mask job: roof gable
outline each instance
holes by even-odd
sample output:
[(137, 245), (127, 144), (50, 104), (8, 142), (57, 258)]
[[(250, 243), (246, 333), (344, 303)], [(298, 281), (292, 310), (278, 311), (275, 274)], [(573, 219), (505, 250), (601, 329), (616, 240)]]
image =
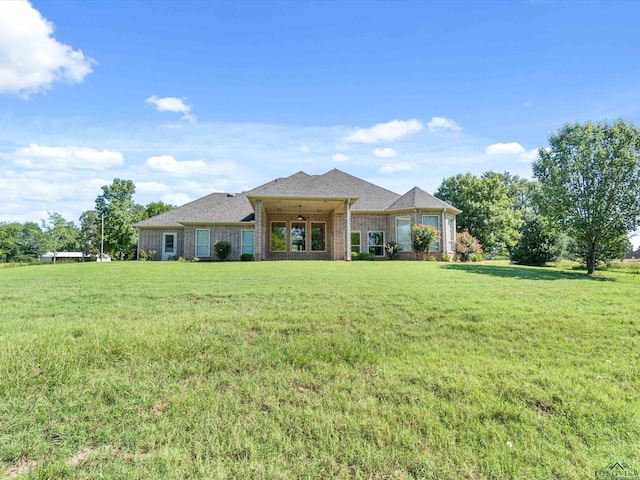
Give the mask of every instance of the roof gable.
[(399, 198), (387, 208), (388, 211), (410, 209), (445, 209), (457, 213), (462, 212), (450, 204), (426, 192), (418, 187), (414, 187), (408, 192)]
[(359, 198), (352, 206), (352, 211), (383, 211), (401, 196), (396, 193), (374, 184), (348, 174), (337, 169), (334, 169), (324, 174), (317, 177), (323, 181), (349, 193), (350, 198)]
[(247, 192), (247, 197), (284, 197), (307, 198), (348, 198), (351, 194), (323, 180), (318, 176), (311, 176), (302, 171), (288, 177), (276, 179), (261, 186)]

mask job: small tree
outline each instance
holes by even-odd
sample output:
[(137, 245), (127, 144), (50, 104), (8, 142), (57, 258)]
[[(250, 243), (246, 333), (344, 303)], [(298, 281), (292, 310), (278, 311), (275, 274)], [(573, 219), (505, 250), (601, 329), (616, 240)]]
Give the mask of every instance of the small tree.
[(556, 261), (562, 252), (560, 239), (558, 234), (552, 230), (548, 223), (538, 216), (531, 216), (522, 226), (520, 230), (520, 239), (518, 243), (510, 252), (510, 258), (513, 263), (524, 265), (541, 266), (548, 262)]
[(478, 240), (466, 231), (461, 233), (457, 234), (454, 248), (457, 260), (462, 262), (473, 261), (482, 261), (482, 248)]
[(214, 251), (217, 258), (222, 261), (226, 260), (230, 253), (232, 248), (230, 243), (226, 241), (217, 241), (214, 246)]
[(640, 225), (640, 130), (631, 123), (618, 120), (612, 124), (604, 123), (565, 124), (557, 133), (550, 136), (548, 149), (538, 149), (538, 160), (533, 163), (533, 172), (541, 187), (541, 213), (564, 228), (565, 232), (574, 240), (578, 251), (587, 267), (587, 273), (592, 274), (597, 264), (617, 257), (622, 247), (622, 238)]
[(48, 212), (48, 221), (42, 220), (42, 227), (46, 242), (53, 254), (53, 263), (56, 263), (57, 252), (60, 250), (73, 249), (77, 248), (79, 244), (79, 240), (80, 232), (75, 225), (73, 221), (68, 221), (57, 212)]
[(431, 246), (434, 242), (440, 240), (440, 233), (438, 229), (430, 225), (417, 224), (412, 226), (411, 235), (412, 247), (416, 253), (416, 257), (424, 261), (429, 259)]

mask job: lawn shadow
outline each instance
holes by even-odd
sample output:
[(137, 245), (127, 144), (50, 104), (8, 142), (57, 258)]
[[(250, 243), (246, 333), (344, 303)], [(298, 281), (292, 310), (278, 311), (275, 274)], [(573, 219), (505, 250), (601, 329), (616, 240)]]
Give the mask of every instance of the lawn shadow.
[(443, 266), (444, 268), (477, 274), (497, 276), (507, 278), (517, 278), (531, 280), (541, 280), (545, 281), (564, 280), (614, 281), (615, 279), (610, 277), (596, 276), (589, 276), (584, 272), (577, 272), (562, 270), (558, 270), (551, 267), (529, 267), (513, 265), (468, 264), (456, 263), (450, 263)]

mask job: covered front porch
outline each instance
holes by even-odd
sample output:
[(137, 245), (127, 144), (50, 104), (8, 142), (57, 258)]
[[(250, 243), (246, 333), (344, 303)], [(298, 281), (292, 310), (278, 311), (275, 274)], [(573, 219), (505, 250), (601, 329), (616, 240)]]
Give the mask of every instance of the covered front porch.
[(307, 198), (303, 197), (281, 198), (255, 198), (249, 199), (254, 206), (255, 216), (254, 259), (260, 260), (350, 260), (351, 254), (350, 236), (346, 234), (350, 229), (351, 215), (350, 206), (354, 199), (347, 198)]

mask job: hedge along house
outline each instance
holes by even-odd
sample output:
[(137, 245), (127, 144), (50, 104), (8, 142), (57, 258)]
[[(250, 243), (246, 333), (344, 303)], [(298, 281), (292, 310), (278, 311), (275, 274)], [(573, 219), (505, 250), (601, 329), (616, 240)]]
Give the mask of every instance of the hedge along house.
[(219, 241), (228, 241), (232, 247), (229, 260), (238, 260), (242, 254), (252, 254), (256, 260), (351, 260), (351, 252), (369, 252), (381, 258), (385, 257), (385, 243), (398, 242), (401, 246), (400, 258), (416, 258), (411, 250), (410, 231), (413, 224), (431, 224), (441, 232), (441, 239), (431, 247), (435, 255), (453, 254), (457, 214), (461, 211), (415, 186), (403, 196), (335, 169), (322, 175), (310, 175), (300, 172), (285, 178), (279, 178), (247, 192), (238, 194), (214, 193), (136, 224), (139, 229), (138, 259), (142, 250), (154, 250), (156, 260), (166, 260), (178, 257), (207, 260), (214, 259), (214, 244)]

